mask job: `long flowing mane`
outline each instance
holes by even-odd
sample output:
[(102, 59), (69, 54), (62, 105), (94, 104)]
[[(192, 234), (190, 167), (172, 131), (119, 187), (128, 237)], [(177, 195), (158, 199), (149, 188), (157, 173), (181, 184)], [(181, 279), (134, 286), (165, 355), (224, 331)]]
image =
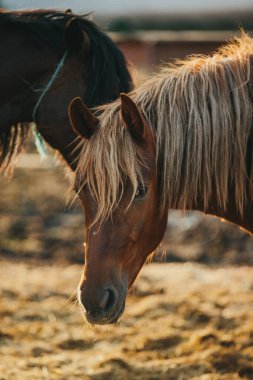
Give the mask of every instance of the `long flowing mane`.
[[(127, 68), (124, 56), (108, 36), (96, 27), (94, 23), (87, 18), (87, 15), (79, 15), (51, 10), (38, 10), (10, 12), (0, 9), (0, 30), (13, 30), (17, 27), (17, 34), (21, 29), (30, 36), (31, 40), (36, 43), (38, 49), (42, 49), (46, 47), (51, 46), (61, 57), (66, 49), (66, 44), (64, 38), (64, 29), (67, 22), (73, 18), (77, 19), (80, 27), (88, 35), (90, 43), (90, 57), (87, 69), (87, 62), (84, 62), (84, 75), (86, 79), (86, 87), (84, 99), (89, 106), (93, 106), (103, 104), (114, 100), (120, 92), (129, 92), (132, 88), (132, 80), (129, 72)], [(6, 172), (10, 163), (23, 146), (27, 134), (28, 128), (28, 124), (20, 124), (14, 126), (8, 130), (0, 133), (0, 171)], [(89, 75), (85, 76), (88, 70)]]
[[(222, 209), (226, 209), (229, 189), (233, 191), (238, 209), (241, 213), (245, 202), (252, 199), (253, 174), (252, 155), (252, 145), (248, 145), (252, 134), (253, 86), (249, 82), (253, 64), (253, 41), (247, 34), (243, 34), (211, 56), (193, 56), (187, 59), (165, 67), (156, 75), (130, 94), (147, 120), (156, 138), (158, 171), (161, 175), (160, 186), (162, 200), (161, 207), (191, 209), (200, 196), (206, 210), (212, 197)], [(126, 177), (132, 185), (132, 197), (141, 179), (141, 167), (143, 163), (137, 146), (133, 143), (127, 130), (123, 129), (120, 117), (120, 105), (117, 101), (104, 107), (99, 107), (101, 125), (97, 133), (88, 141), (84, 141), (77, 171), (77, 179), (81, 185), (87, 184), (98, 203), (98, 217), (105, 218), (109, 215), (119, 202)]]

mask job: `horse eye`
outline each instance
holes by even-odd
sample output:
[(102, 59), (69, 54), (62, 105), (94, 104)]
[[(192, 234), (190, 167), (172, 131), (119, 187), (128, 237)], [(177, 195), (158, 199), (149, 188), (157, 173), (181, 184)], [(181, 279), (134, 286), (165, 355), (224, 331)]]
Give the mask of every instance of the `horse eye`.
[(135, 194), (135, 199), (140, 199), (144, 198), (147, 192), (147, 187), (145, 186), (139, 186), (137, 189), (136, 193)]

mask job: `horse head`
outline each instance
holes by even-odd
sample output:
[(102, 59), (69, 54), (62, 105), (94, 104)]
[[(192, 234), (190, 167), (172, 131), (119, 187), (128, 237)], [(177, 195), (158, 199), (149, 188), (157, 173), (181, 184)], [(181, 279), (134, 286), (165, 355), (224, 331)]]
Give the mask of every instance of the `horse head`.
[(85, 166), (80, 165), (76, 180), (75, 186), (85, 210), (86, 228), (85, 267), (79, 287), (79, 300), (85, 309), (87, 320), (91, 323), (103, 324), (116, 322), (124, 310), (124, 306), (127, 293), (148, 256), (157, 246), (161, 240), (165, 230), (167, 217), (166, 213), (160, 213), (160, 200), (156, 164), (156, 147), (154, 135), (150, 127), (132, 99), (123, 93), (117, 112), (118, 117), (115, 125), (108, 126), (100, 122), (100, 117), (96, 117), (82, 102), (80, 98), (73, 99), (69, 107), (69, 115), (73, 128), (83, 140), (85, 157), (80, 157)]

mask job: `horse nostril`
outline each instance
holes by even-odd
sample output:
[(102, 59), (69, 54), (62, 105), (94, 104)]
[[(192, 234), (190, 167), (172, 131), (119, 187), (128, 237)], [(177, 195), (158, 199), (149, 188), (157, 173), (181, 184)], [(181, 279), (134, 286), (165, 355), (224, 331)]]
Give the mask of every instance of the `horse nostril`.
[(107, 288), (105, 291), (103, 298), (100, 303), (100, 308), (102, 309), (107, 313), (113, 309), (116, 303), (117, 299), (117, 294), (115, 289), (113, 288)]

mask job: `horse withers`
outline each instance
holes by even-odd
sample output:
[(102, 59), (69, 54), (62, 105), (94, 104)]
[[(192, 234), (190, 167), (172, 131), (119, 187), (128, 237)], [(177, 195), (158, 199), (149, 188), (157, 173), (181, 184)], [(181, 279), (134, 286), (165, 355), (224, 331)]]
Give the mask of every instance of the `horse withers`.
[(77, 98), (70, 103), (69, 114), (73, 128), (82, 138), (82, 147), (77, 168), (75, 185), (85, 208), (86, 222), (86, 241), (84, 273), (79, 288), (79, 299), (85, 310), (88, 322), (101, 324), (116, 322), (123, 312), (127, 291), (131, 286), (149, 254), (157, 247), (163, 237), (167, 221), (167, 213), (170, 208), (185, 210), (199, 210), (225, 219), (240, 226), (252, 234), (253, 230), (253, 137), (252, 125), (253, 105), (253, 40), (244, 34), (209, 57), (192, 57), (175, 65), (166, 67), (158, 74), (127, 96), (123, 94), (120, 101), (99, 108), (93, 113)]

